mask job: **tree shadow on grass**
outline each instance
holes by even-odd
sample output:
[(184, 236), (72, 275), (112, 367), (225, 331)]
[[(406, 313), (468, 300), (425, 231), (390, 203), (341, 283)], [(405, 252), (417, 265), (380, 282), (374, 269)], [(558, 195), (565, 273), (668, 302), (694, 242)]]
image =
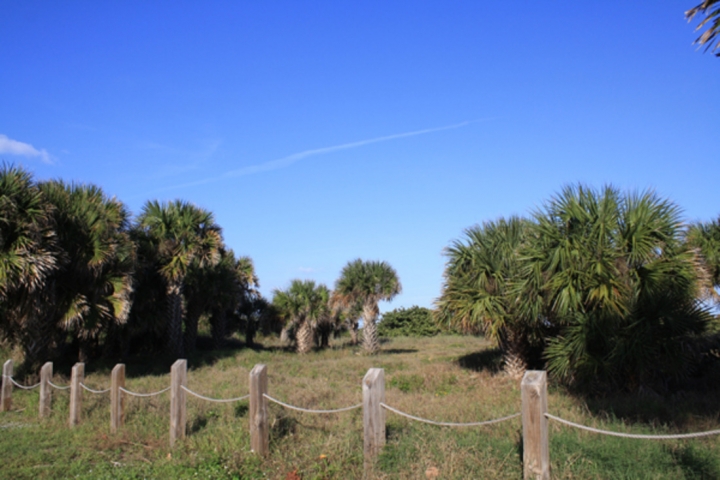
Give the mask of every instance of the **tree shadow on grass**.
[(463, 368), (479, 372), (482, 371), (487, 371), (493, 374), (499, 373), (502, 369), (502, 353), (500, 349), (494, 348), (496, 349), (489, 349), (464, 355), (457, 360), (459, 366)]
[[(123, 358), (100, 358), (85, 364), (85, 374), (100, 372), (105, 372), (109, 374), (116, 364), (121, 363), (125, 364), (126, 378), (134, 378), (152, 375), (164, 375), (170, 373), (171, 367), (177, 358), (162, 352), (153, 352), (141, 351), (128, 354)], [(214, 348), (214, 344), (212, 338), (208, 336), (198, 336), (196, 350), (184, 356), (188, 363), (188, 368), (196, 368), (213, 365), (222, 359), (236, 355), (238, 351), (247, 348), (255, 350), (263, 350), (262, 345), (253, 345), (249, 347), (239, 340), (232, 338), (228, 339), (223, 347), (219, 349)], [(60, 371), (69, 375), (74, 362), (72, 359), (63, 358), (56, 361), (56, 372)]]
[(686, 478), (713, 479), (720, 478), (720, 465), (717, 458), (707, 450), (701, 450), (690, 444), (675, 448), (667, 446), (665, 448), (681, 468)]
[(593, 396), (589, 394), (575, 395), (583, 400), (590, 413), (601, 418), (619, 419), (628, 424), (663, 425), (671, 426), (683, 432), (691, 433), (688, 428), (696, 431), (696, 426), (703, 417), (715, 423), (720, 410), (720, 389), (712, 392), (703, 392), (683, 391), (671, 394), (663, 395), (642, 392), (636, 393), (617, 393), (600, 396)]

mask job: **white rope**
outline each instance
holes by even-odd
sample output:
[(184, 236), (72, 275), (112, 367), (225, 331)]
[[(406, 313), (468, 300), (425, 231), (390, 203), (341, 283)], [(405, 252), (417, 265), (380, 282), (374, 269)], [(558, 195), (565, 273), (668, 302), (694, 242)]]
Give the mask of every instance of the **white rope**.
[(249, 394), (244, 396), (235, 398), (227, 399), (218, 399), (214, 398), (206, 397), (195, 392), (194, 392), (183, 385), (181, 385), (181, 388), (188, 393), (198, 398), (209, 401), (219, 403), (227, 403), (240, 401), (249, 398), (250, 396)]
[(547, 413), (544, 413), (546, 417), (569, 426), (595, 433), (625, 438), (659, 440), (682, 439), (694, 438), (720, 434), (720, 430), (714, 430), (702, 432), (684, 434), (662, 435), (629, 434), (625, 433), (603, 430), (578, 424)]
[(66, 390), (70, 389), (70, 386), (61, 386), (53, 384), (52, 382), (48, 380), (48, 384), (53, 387), (59, 390)]
[(17, 387), (22, 389), (29, 390), (36, 388), (41, 385), (40, 384), (40, 383), (30, 386), (25, 386), (18, 383), (11, 377), (7, 377), (5, 378), (10, 378), (11, 382)]
[(83, 388), (88, 391), (92, 393), (99, 394), (103, 394), (108, 392), (112, 389), (109, 388), (104, 390), (94, 390), (88, 387), (83, 383), (81, 381), (80, 386)]
[(414, 420), (434, 425), (442, 426), (459, 427), (481, 426), (493, 424), (512, 419), (521, 415), (520, 413), (513, 414), (505, 417), (479, 422), (464, 423), (442, 422), (434, 421), (414, 416), (400, 411), (381, 402), (380, 405), (384, 408), (404, 417)]
[(28, 427), (31, 425), (29, 424), (24, 424), (16, 422), (10, 422), (12, 423), (4, 424), (0, 425), (0, 428), (21, 428)]
[(149, 397), (159, 395), (168, 391), (172, 388), (168, 387), (160, 391), (151, 393), (138, 393), (127, 390), (123, 387), (119, 387), (119, 390), (123, 392), (132, 396), (141, 397)]
[(309, 413), (337, 413), (351, 410), (359, 408), (362, 406), (362, 403), (348, 407), (341, 408), (337, 409), (327, 410), (314, 410), (302, 408), (287, 404), (276, 399), (266, 394), (263, 394), (264, 397), (273, 402), (290, 409), (302, 412)]

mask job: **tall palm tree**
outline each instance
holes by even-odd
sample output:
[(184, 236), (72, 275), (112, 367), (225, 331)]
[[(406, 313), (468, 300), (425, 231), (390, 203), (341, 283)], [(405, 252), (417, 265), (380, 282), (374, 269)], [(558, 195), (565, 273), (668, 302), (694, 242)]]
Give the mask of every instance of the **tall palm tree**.
[(182, 321), (183, 317), (183, 292), (188, 272), (193, 268), (203, 268), (210, 265), (215, 265), (219, 261), (222, 244), (221, 228), (215, 223), (212, 213), (186, 202), (177, 200), (169, 203), (161, 203), (150, 201), (146, 203), (138, 220), (138, 226), (144, 235), (146, 241), (152, 245), (157, 252), (157, 269), (165, 281), (166, 286), (167, 308), (166, 322), (168, 351), (174, 356), (179, 357), (183, 355)]
[(686, 20), (691, 21), (697, 15), (701, 13), (705, 15), (705, 17), (696, 28), (696, 32), (707, 26), (709, 27), (693, 42), (701, 46), (705, 45), (705, 52), (709, 49), (714, 52), (716, 56), (720, 57), (720, 0), (703, 0), (700, 4), (685, 12)]
[(48, 297), (48, 280), (57, 269), (60, 252), (52, 222), (52, 207), (46, 200), (28, 172), (18, 167), (3, 165), (0, 171), (0, 334), (14, 343), (18, 342), (23, 346), (26, 364), (32, 365), (42, 360), (52, 335), (53, 326), (44, 314), (44, 306)]
[(441, 296), (436, 302), (435, 316), (438, 322), (467, 331), (482, 331), (486, 337), (497, 342), (503, 354), (505, 372), (514, 377), (522, 376), (528, 364), (532, 343), (538, 343), (542, 335), (533, 331), (530, 324), (519, 317), (516, 297), (511, 294), (511, 285), (519, 280), (521, 261), (519, 251), (528, 240), (531, 221), (512, 216), (509, 220), (501, 219), (468, 229), (465, 233), (466, 241), (457, 241), (445, 251), (448, 260), (444, 274), (445, 280)]
[(365, 261), (358, 259), (348, 263), (342, 270), (339, 278), (336, 282), (334, 300), (337, 305), (349, 310), (359, 304), (362, 304), (363, 330), (363, 347), (368, 354), (375, 354), (379, 349), (379, 345), (376, 322), (379, 314), (378, 302), (382, 300), (390, 300), (400, 293), (402, 288), (396, 272), (387, 262), (375, 261)]
[(306, 354), (312, 349), (313, 341), (313, 333), (318, 321), (326, 315), (328, 310), (329, 292), (326, 286), (321, 284), (317, 285), (311, 280), (302, 281), (297, 279), (292, 281), (290, 286), (286, 291), (275, 290), (272, 303), (279, 313), (281, 317), (294, 326), (296, 334), (297, 350), (299, 354)]
[(68, 185), (59, 180), (39, 183), (39, 189), (54, 207), (52, 211), (58, 244), (63, 252), (63, 258), (50, 284), (54, 290), (53, 303), (47, 305), (52, 322), (73, 335), (79, 341), (80, 361), (87, 361), (87, 349), (93, 341), (97, 342), (101, 333), (107, 331), (112, 324), (123, 324), (127, 319), (131, 303), (130, 298), (133, 288), (133, 273), (135, 262), (135, 249), (128, 232), (129, 214), (123, 203), (115, 199), (106, 197), (100, 188), (92, 185)]

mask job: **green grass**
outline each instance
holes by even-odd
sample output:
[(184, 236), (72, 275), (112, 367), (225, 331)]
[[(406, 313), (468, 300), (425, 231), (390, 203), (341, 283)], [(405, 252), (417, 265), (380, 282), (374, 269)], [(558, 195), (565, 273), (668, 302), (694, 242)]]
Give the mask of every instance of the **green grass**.
[[(51, 417), (39, 421), (37, 391), (13, 390), (13, 411), (0, 413), (0, 478), (34, 478), (202, 478), (341, 479), (362, 477), (362, 411), (314, 415), (294, 412), (270, 403), (271, 454), (263, 461), (250, 452), (246, 401), (233, 404), (215, 404), (188, 397), (188, 436), (173, 449), (169, 449), (169, 396), (126, 399), (126, 423), (118, 434), (110, 434), (108, 395), (84, 394), (82, 423), (74, 429), (67, 428), (68, 392), (54, 391)], [(481, 338), (440, 336), (427, 338), (396, 338), (382, 344), (381, 354), (369, 358), (342, 341), (333, 348), (300, 357), (266, 340), (266, 349), (208, 352), (189, 359), (188, 388), (210, 397), (229, 398), (247, 394), (248, 373), (256, 363), (268, 364), (270, 395), (294, 405), (310, 408), (337, 408), (361, 402), (361, 379), (371, 366), (386, 369), (386, 403), (414, 415), (443, 421), (468, 422), (501, 417), (520, 410), (519, 383), (498, 373), (499, 357)], [(387, 412), (387, 444), (378, 459), (375, 474), (379, 479), (425, 479), (428, 468), (436, 468), (441, 479), (522, 478), (521, 419), (479, 428), (436, 427), (411, 421)], [(716, 437), (679, 441), (642, 441), (600, 436), (550, 423), (550, 448), (553, 477), (570, 479), (665, 478), (720, 478), (720, 440)], [(702, 395), (691, 393), (663, 398), (656, 396), (622, 396), (591, 399), (569, 396), (563, 389), (550, 386), (549, 411), (570, 420), (606, 429), (642, 433), (688, 432), (719, 428), (720, 395), (714, 391)], [(142, 358), (128, 360), (126, 388), (139, 392), (157, 391), (169, 385), (169, 363)], [(112, 365), (87, 365), (86, 384), (94, 388), (106, 388)], [(70, 365), (57, 365), (54, 383), (67, 384)]]

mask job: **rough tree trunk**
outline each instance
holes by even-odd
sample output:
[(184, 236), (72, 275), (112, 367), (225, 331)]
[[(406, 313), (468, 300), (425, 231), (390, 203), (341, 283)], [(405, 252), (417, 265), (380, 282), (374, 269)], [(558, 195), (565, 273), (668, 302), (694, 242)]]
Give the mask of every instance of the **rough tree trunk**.
[(367, 354), (376, 354), (379, 349), (379, 342), (376, 321), (378, 310), (377, 305), (373, 302), (366, 302), (363, 307), (363, 338), (362, 340), (363, 348)]
[(181, 290), (181, 284), (175, 283), (168, 286), (167, 297), (168, 304), (166, 321), (167, 323), (167, 350), (170, 355), (175, 358), (183, 358), (183, 346), (182, 323), (183, 310)]
[(313, 336), (312, 329), (308, 321), (304, 321), (298, 326), (296, 338), (297, 342), (297, 353), (304, 354), (310, 352), (312, 348), (313, 342)]
[(351, 337), (351, 344), (353, 345), (357, 345), (358, 343), (358, 322), (354, 321), (348, 321), (348, 329), (350, 333)]
[(213, 312), (211, 319), (211, 331), (214, 347), (217, 349), (223, 348), (225, 346), (226, 328), (227, 321), (226, 312), (223, 310)]
[(185, 315), (185, 319), (184, 344), (185, 354), (190, 354), (196, 350), (199, 320), (202, 313), (202, 306), (189, 304)]
[(246, 346), (250, 346), (254, 345), (254, 338), (256, 331), (255, 325), (253, 321), (249, 319), (248, 318), (246, 325), (246, 329), (245, 333), (246, 339)]
[(506, 332), (502, 337), (500, 344), (503, 354), (503, 370), (508, 376), (514, 379), (521, 379), (527, 369), (527, 347), (521, 335), (516, 334), (512, 332)]

